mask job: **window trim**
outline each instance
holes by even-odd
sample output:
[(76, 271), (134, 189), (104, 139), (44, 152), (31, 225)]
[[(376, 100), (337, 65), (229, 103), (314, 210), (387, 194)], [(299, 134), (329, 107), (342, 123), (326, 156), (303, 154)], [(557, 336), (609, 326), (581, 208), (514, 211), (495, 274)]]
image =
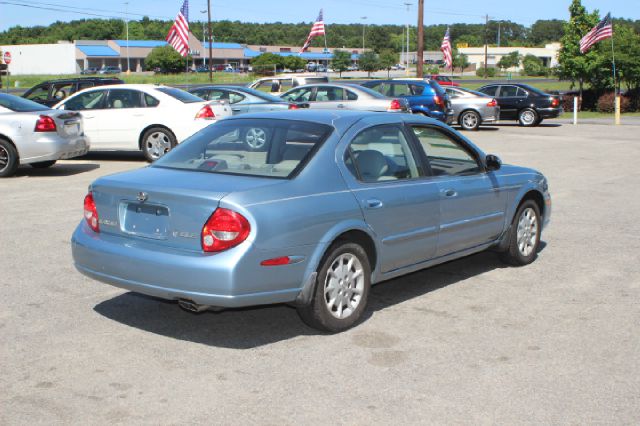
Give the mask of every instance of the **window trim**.
[(425, 162), (426, 168), (429, 172), (429, 177), (434, 178), (442, 177), (439, 175), (434, 175), (428, 155), (423, 147), (418, 137), (413, 130), (414, 127), (417, 127), (433, 129), (443, 134), (460, 146), (466, 153), (472, 155), (481, 170), (477, 173), (466, 175), (447, 175), (447, 177), (475, 176), (485, 174), (487, 173), (485, 162), (478, 151), (469, 146), (465, 141), (452, 132), (445, 128), (437, 125), (412, 122), (407, 122), (405, 125), (415, 144), (419, 151), (421, 159)]

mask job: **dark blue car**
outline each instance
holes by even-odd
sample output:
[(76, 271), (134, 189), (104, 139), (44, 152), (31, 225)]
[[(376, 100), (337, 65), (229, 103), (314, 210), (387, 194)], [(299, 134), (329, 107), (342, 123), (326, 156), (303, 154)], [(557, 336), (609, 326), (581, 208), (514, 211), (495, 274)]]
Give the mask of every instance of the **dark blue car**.
[(406, 98), (409, 103), (412, 112), (422, 114), (448, 124), (452, 123), (453, 117), (453, 113), (449, 99), (442, 87), (435, 80), (409, 79), (404, 80), (381, 80), (365, 82), (362, 85), (377, 91), (388, 97), (401, 97)]

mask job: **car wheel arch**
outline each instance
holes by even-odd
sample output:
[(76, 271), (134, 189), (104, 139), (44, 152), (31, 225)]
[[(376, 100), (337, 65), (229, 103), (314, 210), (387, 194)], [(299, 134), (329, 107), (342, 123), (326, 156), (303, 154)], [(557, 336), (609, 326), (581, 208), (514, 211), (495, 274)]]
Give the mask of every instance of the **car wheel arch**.
[(458, 122), (464, 113), (469, 112), (473, 112), (479, 115), (480, 120), (482, 120), (482, 116), (480, 112), (477, 110), (473, 108), (466, 108), (460, 112), (457, 118)]
[(12, 139), (5, 135), (1, 133), (0, 134), (0, 140), (3, 140), (7, 142), (12, 145), (18, 154), (18, 161), (20, 157), (20, 151), (18, 147)]
[(139, 149), (141, 150), (144, 148), (142, 147), (143, 141), (143, 137), (148, 130), (152, 128), (161, 128), (166, 130), (171, 133), (176, 141), (177, 141), (175, 134), (170, 128), (165, 125), (159, 124), (151, 124), (142, 129), (142, 130), (139, 135), (139, 142), (138, 140)]
[(533, 187), (524, 188), (515, 198), (514, 201), (517, 200), (517, 202), (512, 203), (513, 210), (510, 209), (505, 216), (505, 228), (497, 246), (498, 251), (504, 250), (508, 243), (511, 230), (511, 226), (515, 216), (523, 203), (530, 200), (534, 201), (538, 208), (541, 217), (544, 217), (545, 211), (545, 203), (543, 194), (537, 189)]
[(321, 264), (324, 258), (334, 245), (339, 242), (353, 242), (362, 246), (366, 253), (371, 267), (371, 280), (372, 284), (376, 282), (376, 275), (379, 249), (378, 251), (372, 232), (364, 222), (350, 222), (347, 224), (339, 225), (332, 228), (321, 241), (309, 260), (301, 286), (301, 290), (294, 303), (303, 304), (310, 302), (310, 297), (315, 289), (317, 271)]

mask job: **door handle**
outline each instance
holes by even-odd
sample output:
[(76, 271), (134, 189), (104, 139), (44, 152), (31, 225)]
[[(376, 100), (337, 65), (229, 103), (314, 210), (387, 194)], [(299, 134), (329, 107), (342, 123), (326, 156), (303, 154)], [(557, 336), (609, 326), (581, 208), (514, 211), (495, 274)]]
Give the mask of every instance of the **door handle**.
[(238, 108), (232, 108), (232, 111), (235, 112), (239, 112), (242, 110)]
[(377, 209), (383, 207), (383, 203), (381, 200), (377, 199), (369, 199), (367, 200), (366, 201), (366, 207), (370, 209)]
[(447, 197), (453, 197), (457, 196), (457, 192), (453, 189), (447, 189), (442, 191), (443, 195)]
[(344, 108), (345, 107), (344, 104), (337, 104), (337, 108)]

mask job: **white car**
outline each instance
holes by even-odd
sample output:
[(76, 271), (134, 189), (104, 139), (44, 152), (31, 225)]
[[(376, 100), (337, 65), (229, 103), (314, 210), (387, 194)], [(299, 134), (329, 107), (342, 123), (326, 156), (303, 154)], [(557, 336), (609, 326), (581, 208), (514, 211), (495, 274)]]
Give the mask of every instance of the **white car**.
[(54, 108), (80, 111), (84, 119), (84, 130), (90, 141), (92, 150), (141, 150), (148, 161), (154, 161), (169, 151), (177, 144), (218, 119), (233, 115), (230, 106), (220, 101), (208, 102), (192, 94), (176, 88), (166, 86), (149, 84), (121, 84), (109, 86), (99, 86), (78, 92), (54, 106)]
[(26, 99), (8, 94), (0, 94), (0, 177), (6, 177), (14, 174), (20, 164), (28, 164), (35, 168), (44, 168), (52, 166), (60, 159), (67, 159), (86, 154), (89, 149), (89, 143), (83, 132), (83, 120), (79, 113), (71, 111), (58, 111)]

